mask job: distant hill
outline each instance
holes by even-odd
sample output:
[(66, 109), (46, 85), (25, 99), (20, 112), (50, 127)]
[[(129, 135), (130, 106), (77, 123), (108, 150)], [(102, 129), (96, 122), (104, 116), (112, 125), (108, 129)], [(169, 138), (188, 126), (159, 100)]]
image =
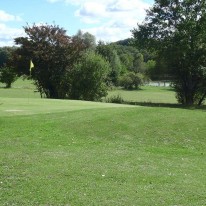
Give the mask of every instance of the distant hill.
[(126, 46), (131, 46), (131, 45), (134, 41), (134, 39), (132, 38), (127, 38), (127, 39), (116, 41), (118, 42), (113, 42), (114, 44)]

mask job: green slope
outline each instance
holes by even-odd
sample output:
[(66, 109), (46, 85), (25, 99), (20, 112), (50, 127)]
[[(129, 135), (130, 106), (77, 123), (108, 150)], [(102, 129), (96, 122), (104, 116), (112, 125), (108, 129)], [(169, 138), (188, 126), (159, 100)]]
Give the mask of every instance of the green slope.
[[(205, 110), (193, 110), (177, 108), (145, 107), (78, 101), (39, 99), (33, 91), (32, 87), (24, 85), (20, 81), (15, 88), (7, 90), (0, 88), (0, 205), (43, 205), (69, 205), (73, 206), (92, 205), (104, 206), (109, 205), (136, 205), (141, 206), (166, 205), (179, 205), (184, 206), (205, 205), (206, 183), (205, 179), (206, 157), (206, 115)], [(168, 91), (164, 91), (159, 95), (164, 99)], [(129, 99), (135, 93), (124, 93)], [(153, 89), (157, 92), (161, 92), (160, 89)]]
[(96, 102), (69, 100), (57, 100), (51, 99), (29, 98), (10, 98), (2, 97), (4, 98), (0, 98), (0, 116), (26, 115), (32, 114), (47, 113), (64, 112), (76, 110), (81, 110), (99, 108), (107, 108), (126, 107), (133, 107), (128, 105), (112, 104), (108, 104)]
[(11, 112), (8, 116), (5, 111), (1, 111), (0, 122), (1, 126), (0, 135), (0, 160), (1, 165), (0, 180), (0, 199), (1, 205), (145, 205), (205, 205), (205, 188), (206, 146), (205, 111), (163, 108), (129, 107), (86, 102), (53, 100), (49, 101), (37, 101), (31, 100), (28, 104), (21, 99), (16, 99), (20, 102), (8, 103), (8, 109), (3, 103), (4, 110), (15, 108), (24, 110), (24, 103), (27, 110), (26, 114), (35, 114), (31, 115), (17, 115)]

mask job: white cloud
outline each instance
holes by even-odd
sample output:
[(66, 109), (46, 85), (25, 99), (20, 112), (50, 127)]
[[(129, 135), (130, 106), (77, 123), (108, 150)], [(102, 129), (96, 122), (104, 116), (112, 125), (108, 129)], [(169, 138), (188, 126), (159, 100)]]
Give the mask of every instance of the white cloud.
[(3, 22), (14, 21), (21, 21), (22, 20), (21, 17), (13, 15), (10, 14), (5, 12), (6, 11), (0, 10), (0, 19), (1, 23), (3, 20)]
[(13, 46), (14, 44), (14, 38), (21, 36), (25, 36), (25, 34), (23, 30), (24, 29), (13, 28), (7, 27), (5, 24), (1, 23), (0, 24), (0, 47), (5, 46)]
[[(104, 1), (104, 9), (100, 10), (99, 8), (103, 8), (100, 3), (98, 9), (90, 10), (90, 12), (82, 12), (85, 4), (83, 3), (79, 9), (78, 13), (81, 20), (85, 22), (85, 18), (90, 19), (98, 19), (100, 23), (99, 25), (89, 29), (82, 29), (91, 33), (96, 36), (97, 40), (102, 40), (111, 42), (131, 37), (131, 31), (137, 24), (142, 22), (146, 14), (146, 9), (148, 9), (150, 5), (145, 3), (141, 0), (107, 0), (106, 3)], [(94, 5), (92, 2), (89, 3)]]
[(0, 10), (0, 47), (5, 46), (13, 46), (14, 44), (14, 38), (24, 35), (24, 33), (23, 29), (13, 28), (10, 27), (6, 25), (6, 22), (15, 21), (22, 21), (21, 17), (10, 14), (2, 10)]
[(95, 27), (87, 29), (83, 29), (83, 32), (88, 32), (96, 36), (97, 41), (101, 40), (107, 42), (113, 42), (117, 41), (121, 39), (129, 38), (131, 37), (131, 33), (130, 30), (117, 27), (116, 27), (109, 25), (105, 24), (105, 25), (97, 27)]
[(50, 3), (54, 3), (62, 1), (63, 0), (46, 0)]
[[(149, 4), (144, 2), (144, 0), (97, 0), (99, 1), (93, 0), (47, 0), (53, 2), (61, 1), (67, 4), (71, 4), (77, 7), (75, 14), (75, 16), (79, 17), (81, 21), (87, 24), (90, 24), (90, 28), (88, 30), (86, 25), (85, 28), (81, 28), (82, 30), (87, 31), (91, 33), (96, 36), (97, 40), (99, 39), (107, 41), (116, 41), (125, 38), (131, 37), (131, 33), (130, 30), (136, 27), (137, 23), (141, 23), (143, 21), (146, 14), (145, 10), (152, 6)], [(91, 28), (91, 24), (95, 24), (93, 28)], [(96, 25), (98, 22), (98, 26)]]
[(111, 4), (108, 5), (108, 9), (111, 11), (116, 12), (126, 11), (127, 12), (133, 11), (138, 9), (139, 10), (143, 10), (148, 7), (148, 6), (149, 5), (141, 0), (135, 0), (137, 1), (131, 0), (115, 0), (117, 1), (112, 1)]
[(98, 3), (88, 2), (84, 4), (83, 4), (80, 9), (77, 10), (76, 14), (81, 17), (81, 16), (86, 17), (84, 16), (88, 17), (92, 17), (90, 18), (101, 16), (101, 17), (105, 17), (106, 13), (106, 8), (104, 4)]

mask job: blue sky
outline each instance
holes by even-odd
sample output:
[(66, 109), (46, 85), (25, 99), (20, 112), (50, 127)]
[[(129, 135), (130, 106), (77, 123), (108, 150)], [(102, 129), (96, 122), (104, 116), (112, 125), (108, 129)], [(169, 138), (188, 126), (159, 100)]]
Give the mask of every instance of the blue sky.
[(149, 8), (153, 4), (154, 0), (80, 0), (0, 0), (0, 46), (9, 46), (13, 45), (13, 38), (24, 35), (23, 26), (26, 26), (27, 23), (31, 25), (34, 23), (38, 24), (42, 24), (46, 23), (50, 24), (54, 23), (66, 29), (68, 34), (69, 35), (73, 35), (80, 29), (84, 32), (89, 32), (96, 36), (97, 40), (102, 40), (107, 42), (111, 42), (130, 37), (132, 36), (130, 30), (136, 26), (137, 22), (141, 23), (145, 16), (145, 9)]

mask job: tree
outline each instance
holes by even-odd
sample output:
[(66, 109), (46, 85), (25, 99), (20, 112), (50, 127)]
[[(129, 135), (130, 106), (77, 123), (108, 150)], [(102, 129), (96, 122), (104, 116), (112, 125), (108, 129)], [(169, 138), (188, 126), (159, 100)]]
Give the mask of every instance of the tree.
[(107, 87), (106, 83), (108, 72), (109, 74), (110, 67), (108, 62), (99, 55), (97, 54), (93, 51), (88, 51), (83, 54), (83, 55), (79, 61), (75, 64), (72, 76), (72, 83), (71, 96), (70, 96), (72, 99), (76, 99), (92, 101), (96, 101), (101, 99), (101, 97), (106, 96), (107, 92)]
[(2, 47), (1, 49), (0, 47), (0, 67), (4, 66), (4, 65), (8, 60), (8, 55), (7, 48), (6, 47)]
[(155, 72), (156, 65), (156, 61), (152, 60), (148, 60), (145, 65), (146, 69), (147, 75), (151, 77), (149, 78), (155, 79), (155, 75), (157, 74), (155, 74), (156, 70)]
[(152, 50), (157, 50), (159, 56), (166, 64), (174, 78), (173, 82), (173, 86), (176, 92), (176, 95), (179, 102), (185, 105), (202, 104), (206, 96), (206, 78), (205, 74), (206, 62), (206, 2), (198, 0), (155, 0), (155, 3), (153, 7), (147, 11), (147, 15), (143, 24), (138, 26), (138, 28), (132, 31), (133, 35), (136, 40), (136, 44), (140, 47), (148, 48)]
[(15, 39), (16, 44), (20, 45), (17, 51), (18, 57), (19, 62), (27, 62), (24, 67), (29, 73), (29, 63), (32, 58), (34, 64), (34, 68), (32, 71), (32, 76), (38, 89), (41, 94), (45, 94), (47, 98), (67, 98), (71, 87), (70, 80), (71, 82), (69, 73), (73, 68), (74, 63), (76, 62), (81, 55), (81, 53), (85, 48), (81, 40), (70, 37), (66, 34), (66, 30), (55, 25), (42, 25), (38, 26), (34, 24), (33, 26), (27, 25), (24, 29), (28, 37), (20, 37)]
[(141, 73), (145, 73), (145, 66), (144, 57), (140, 52), (138, 49), (133, 46), (129, 45), (131, 46), (125, 45), (121, 45), (121, 41), (117, 42), (119, 43), (112, 43), (113, 49), (115, 49), (119, 57), (123, 68), (124, 68), (128, 71), (132, 71), (136, 73), (140, 72)]
[(109, 77), (113, 85), (117, 85), (118, 80), (119, 76), (123, 70), (121, 61), (119, 57), (115, 48), (111, 45), (100, 42), (97, 47), (96, 50), (96, 52), (106, 59), (109, 63), (111, 68), (109, 75)]
[(6, 88), (10, 88), (12, 83), (17, 79), (17, 76), (15, 72), (14, 68), (13, 68), (5, 65), (1, 67), (0, 70), (0, 82), (4, 83), (6, 84)]
[(10, 88), (12, 83), (17, 79), (16, 71), (12, 65), (13, 65), (13, 54), (15, 53), (16, 49), (15, 47), (4, 47), (0, 48), (0, 82), (4, 83), (6, 84), (6, 88)]
[(84, 43), (84, 44), (87, 49), (93, 49), (93, 51), (96, 47), (96, 40), (95, 36), (91, 34), (88, 32), (83, 33), (80, 29), (75, 36), (74, 34), (74, 37), (72, 37), (80, 40)]
[(136, 54), (135, 53), (133, 64), (133, 71), (136, 73), (144, 73), (145, 69), (144, 59), (142, 54), (140, 53)]

